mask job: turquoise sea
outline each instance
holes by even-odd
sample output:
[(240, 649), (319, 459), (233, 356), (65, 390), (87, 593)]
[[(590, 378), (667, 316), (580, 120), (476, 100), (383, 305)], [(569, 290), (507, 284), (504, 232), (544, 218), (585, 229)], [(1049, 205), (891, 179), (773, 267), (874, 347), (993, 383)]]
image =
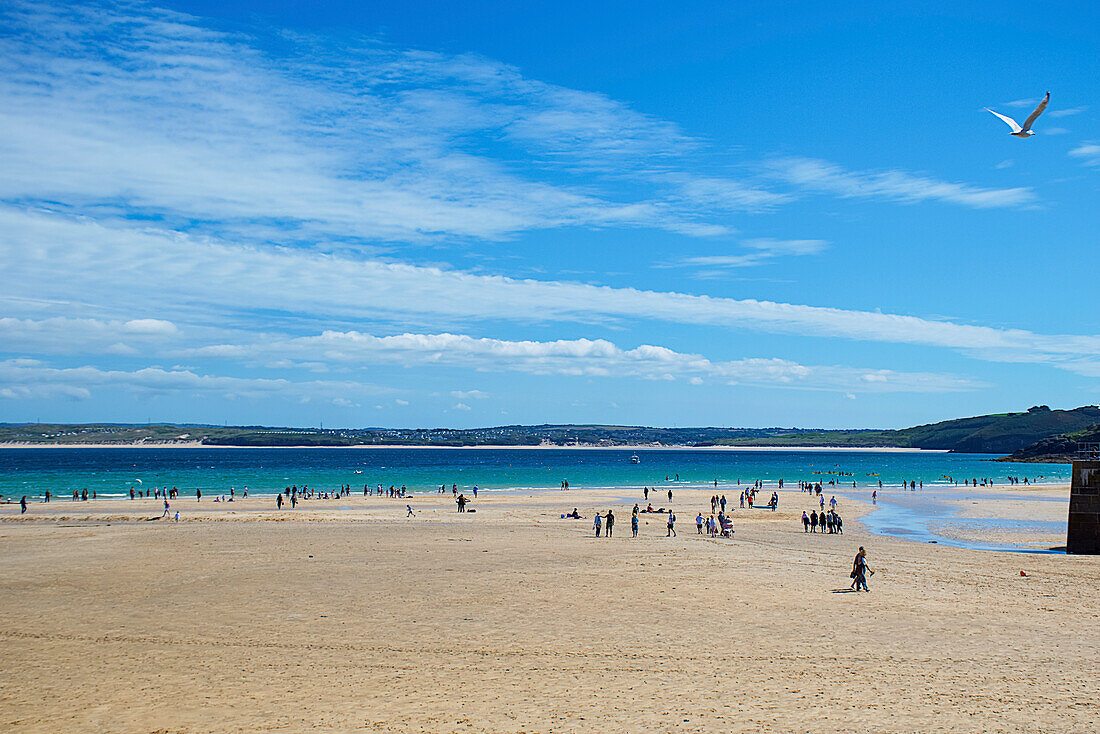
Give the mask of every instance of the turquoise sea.
[(303, 449), (167, 448), (5, 448), (0, 449), (0, 495), (38, 497), (47, 489), (61, 498), (83, 489), (106, 497), (128, 495), (130, 488), (177, 487), (185, 496), (200, 488), (206, 495), (248, 490), (250, 494), (272, 494), (294, 484), (324, 491), (347, 484), (360, 493), (365, 485), (404, 486), (411, 492), (433, 492), (442, 485), (498, 491), (560, 487), (566, 479), (572, 488), (710, 486), (730, 487), (763, 479), (769, 485), (782, 478), (788, 486), (803, 481), (836, 482), (836, 489), (857, 487), (898, 486), (903, 480), (947, 487), (965, 479), (990, 478), (1002, 486), (1010, 475), (1035, 481), (1068, 483), (1069, 466), (1056, 464), (1016, 464), (992, 462), (992, 455), (909, 452), (774, 450), (486, 449), (309, 448)]
[[(990, 480), (1002, 488), (1010, 476), (1035, 482), (1069, 484), (1069, 465), (991, 462), (996, 456), (927, 452), (775, 450), (573, 449), (416, 449), (50, 448), (4, 448), (0, 450), (0, 494), (11, 500), (25, 495), (33, 502), (47, 489), (62, 501), (85, 489), (101, 498), (128, 496), (130, 489), (150, 491), (155, 487), (177, 487), (185, 497), (199, 489), (207, 496), (247, 491), (251, 495), (272, 495), (294, 484), (325, 492), (349, 484), (357, 495), (366, 486), (405, 486), (410, 493), (429, 493), (454, 483), (467, 495), (475, 484), (480, 491), (501, 492), (560, 488), (564, 480), (573, 488), (612, 488), (624, 490), (623, 497), (640, 497), (643, 485), (658, 489), (659, 496), (669, 489), (718, 486), (720, 491), (737, 493), (739, 487), (761, 480), (772, 489), (780, 479), (794, 489), (799, 481), (822, 482), (827, 494), (869, 500), (872, 490), (883, 484), (876, 509), (861, 521), (870, 531), (912, 540), (988, 550), (1036, 552), (1036, 547), (973, 543), (938, 534), (937, 529), (952, 524), (957, 511), (951, 501), (968, 498), (964, 480)], [(1062, 522), (986, 520), (967, 519), (967, 526), (1053, 532), (1065, 528)], [(921, 492), (899, 492), (902, 481), (924, 483)], [(1018, 494), (1005, 499), (1045, 502), (1064, 500)]]

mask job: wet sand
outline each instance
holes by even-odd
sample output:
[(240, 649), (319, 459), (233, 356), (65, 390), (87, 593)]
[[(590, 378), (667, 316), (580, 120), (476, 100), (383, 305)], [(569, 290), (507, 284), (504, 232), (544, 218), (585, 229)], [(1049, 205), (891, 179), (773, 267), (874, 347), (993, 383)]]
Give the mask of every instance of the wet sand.
[[(0, 728), (13, 731), (231, 732), (278, 731), (512, 732), (579, 731), (893, 731), (1094, 732), (1100, 712), (1100, 558), (973, 551), (870, 535), (855, 520), (865, 506), (842, 500), (845, 536), (806, 535), (797, 519), (811, 503), (796, 490), (782, 492), (781, 511), (736, 510), (734, 540), (697, 536), (693, 516), (707, 505), (712, 489), (675, 492), (679, 538), (667, 539), (663, 516), (651, 515), (638, 540), (629, 538), (632, 499), (613, 491), (480, 496), (474, 514), (458, 515), (449, 495), (412, 498), (417, 515), (406, 519), (405, 501), (359, 497), (310, 503), (278, 512), (268, 497), (227, 504), (180, 499), (181, 523), (153, 519), (163, 510), (158, 500), (37, 503), (20, 519), (17, 505), (0, 505), (0, 659), (6, 676), (0, 692)], [(851, 557), (864, 544), (875, 574), (869, 594), (848, 593)], [(618, 518), (613, 540), (591, 538), (592, 510), (611, 507)], [(563, 521), (559, 515), (576, 505), (589, 520)]]

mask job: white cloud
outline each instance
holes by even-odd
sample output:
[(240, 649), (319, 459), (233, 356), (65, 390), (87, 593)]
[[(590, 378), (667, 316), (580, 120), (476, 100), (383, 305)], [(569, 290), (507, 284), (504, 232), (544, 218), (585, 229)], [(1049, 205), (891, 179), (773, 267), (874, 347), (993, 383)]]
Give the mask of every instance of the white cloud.
[[(525, 230), (579, 225), (661, 228), (697, 237), (725, 233), (728, 227), (709, 220), (717, 212), (770, 205), (785, 198), (758, 188), (679, 173), (670, 178), (651, 175), (655, 164), (672, 171), (696, 145), (675, 124), (652, 118), (602, 94), (569, 89), (526, 78), (514, 67), (472, 55), (457, 56), (396, 48), (368, 40), (351, 41), (336, 49), (319, 39), (281, 34), (279, 56), (261, 52), (265, 39), (211, 30), (196, 18), (139, 4), (54, 7), (30, 4), (10, 8), (3, 19), (13, 31), (0, 38), (0, 155), (5, 163), (0, 195), (10, 199), (56, 202), (79, 212), (135, 211), (201, 231), (229, 233), (255, 241), (277, 231), (285, 241), (313, 242), (333, 236), (380, 242), (446, 237), (501, 239)], [(533, 163), (520, 171), (514, 156), (493, 158), (482, 141), (506, 141), (523, 148)], [(545, 180), (550, 169), (573, 183)]]
[(179, 334), (179, 328), (170, 321), (149, 318), (126, 321), (85, 318), (54, 317), (43, 319), (24, 319), (4, 317), (0, 319), (0, 350), (9, 352), (22, 351), (71, 354), (92, 352), (125, 355), (135, 355), (140, 353), (133, 345), (149, 346), (163, 343)]
[(339, 397), (332, 399), (331, 403), (337, 407), (352, 408), (358, 408), (362, 406), (358, 403), (342, 397)]
[(1100, 144), (1092, 143), (1084, 143), (1075, 148), (1067, 153), (1071, 157), (1080, 159), (1083, 165), (1092, 166), (1100, 166)]
[(1075, 115), (1082, 113), (1088, 110), (1089, 106), (1079, 106), (1072, 108), (1051, 110), (1045, 113), (1051, 117), (1057, 118)]
[[(1100, 355), (1100, 337), (1092, 335), (1046, 335), (1024, 330), (987, 327), (894, 314), (552, 281), (527, 280), (333, 255), (322, 256), (292, 248), (241, 246), (149, 230), (140, 231), (0, 207), (0, 278), (7, 287), (0, 303), (54, 294), (60, 281), (71, 305), (96, 301), (108, 292), (113, 309), (134, 311), (155, 298), (177, 323), (183, 319), (229, 321), (246, 318), (252, 310), (263, 310), (270, 320), (285, 312), (296, 322), (375, 319), (440, 322), (512, 320), (521, 322), (651, 320), (880, 342), (912, 344), (951, 348), (980, 359), (1052, 363)], [(144, 274), (130, 289), (117, 289), (118, 273), (129, 268)], [(208, 350), (233, 352), (233, 345), (213, 345)]]
[[(828, 242), (816, 239), (807, 239), (787, 240), (768, 238), (755, 238), (742, 241), (741, 245), (748, 252), (726, 255), (694, 256), (685, 258), (674, 264), (678, 266), (701, 266), (711, 268), (736, 268), (763, 265), (779, 257), (817, 254), (828, 248)], [(670, 267), (666, 265), (659, 267)]]
[(410, 404), (409, 401), (398, 398), (394, 401), (397, 405), (402, 406), (407, 406)]
[(124, 331), (131, 334), (159, 336), (172, 336), (178, 332), (178, 328), (172, 322), (158, 319), (147, 318), (143, 319), (137, 319), (128, 321), (123, 324)]
[(774, 256), (785, 255), (798, 255), (817, 254), (823, 251), (828, 246), (828, 242), (818, 239), (790, 239), (757, 238), (745, 240), (742, 244), (751, 249)]
[(748, 267), (754, 265), (762, 265), (785, 255), (810, 255), (822, 252), (829, 246), (825, 240), (776, 240), (769, 237), (741, 241), (741, 247), (749, 251), (738, 254), (724, 255), (697, 255), (681, 260), (677, 265), (716, 267)]
[(664, 176), (663, 180), (678, 185), (681, 198), (696, 205), (722, 210), (735, 211), (759, 211), (772, 209), (793, 199), (791, 195), (767, 190), (762, 187), (731, 179), (708, 177), (690, 177), (682, 175), (669, 174)]
[(343, 382), (294, 382), (283, 379), (243, 378), (197, 374), (187, 370), (165, 370), (154, 366), (133, 371), (105, 370), (91, 366), (68, 368), (50, 367), (34, 360), (13, 359), (0, 362), (0, 397), (15, 399), (66, 397), (78, 399), (91, 398), (93, 391), (121, 389), (146, 395), (181, 393), (198, 396), (215, 396), (232, 398), (297, 399), (318, 397), (335, 399), (344, 394), (371, 394), (381, 392), (380, 388), (365, 383)]
[[(317, 336), (275, 339), (240, 346), (230, 354), (246, 353), (253, 359), (281, 358), (289, 362), (302, 355), (312, 355), (332, 362), (352, 365), (399, 362), (405, 364), (456, 365), (486, 371), (515, 371), (529, 374), (629, 378), (660, 380), (686, 379), (692, 384), (702, 384), (704, 379), (721, 384), (741, 384), (818, 389), (842, 387), (863, 390), (915, 392), (936, 392), (974, 389), (981, 384), (952, 376), (926, 373), (910, 373), (831, 366), (807, 366), (781, 359), (754, 358), (731, 361), (713, 361), (700, 355), (680, 353), (661, 346), (643, 345), (627, 350), (605, 340), (510, 341), (456, 334), (405, 334), (381, 337), (354, 331), (347, 332), (327, 331)], [(461, 401), (488, 398), (488, 394), (477, 390), (455, 391), (449, 394)]]
[(450, 395), (460, 400), (479, 399), (486, 399), (490, 397), (488, 393), (476, 389), (474, 390), (468, 390), (464, 391), (460, 390), (451, 391)]
[(811, 192), (825, 193), (846, 198), (876, 198), (903, 202), (940, 201), (978, 209), (1022, 206), (1035, 202), (1037, 197), (1030, 188), (1021, 187), (1004, 189), (983, 188), (969, 184), (945, 182), (899, 170), (875, 171), (848, 171), (828, 161), (796, 157), (771, 160), (766, 164), (774, 177)]
[(470, 411), (471, 407), (464, 403), (459, 402), (454, 405), (453, 409), (464, 411)]

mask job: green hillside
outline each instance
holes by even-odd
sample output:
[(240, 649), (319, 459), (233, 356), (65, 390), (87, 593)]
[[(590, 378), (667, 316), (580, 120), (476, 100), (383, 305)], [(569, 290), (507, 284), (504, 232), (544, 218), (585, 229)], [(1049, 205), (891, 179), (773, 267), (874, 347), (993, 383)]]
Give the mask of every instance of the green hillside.
[(1037, 406), (1025, 412), (996, 414), (951, 420), (897, 430), (860, 432), (844, 431), (796, 432), (759, 438), (752, 438), (721, 442), (736, 445), (844, 446), (859, 447), (888, 446), (910, 448), (937, 449), (968, 453), (1010, 453), (1042, 439), (1068, 432), (1080, 430), (1100, 422), (1100, 406), (1086, 406), (1070, 410), (1052, 410), (1045, 406)]
[(1042, 439), (1001, 459), (1003, 461), (1058, 463), (1069, 463), (1076, 459), (1086, 458), (1082, 450), (1084, 444), (1100, 445), (1100, 423), (1083, 430), (1066, 433)]

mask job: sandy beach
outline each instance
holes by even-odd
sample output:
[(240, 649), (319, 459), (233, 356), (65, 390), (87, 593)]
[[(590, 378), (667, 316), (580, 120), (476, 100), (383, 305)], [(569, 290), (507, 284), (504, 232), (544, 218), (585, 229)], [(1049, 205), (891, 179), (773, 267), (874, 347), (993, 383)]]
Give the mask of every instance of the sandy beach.
[[(157, 500), (34, 503), (22, 518), (17, 505), (0, 505), (0, 653), (6, 677), (0, 695), (0, 728), (11, 731), (221, 732), (374, 731), (415, 732), (728, 731), (1093, 732), (1100, 716), (1100, 558), (964, 550), (867, 534), (856, 520), (868, 507), (844, 500), (844, 536), (806, 535), (797, 519), (812, 504), (795, 489), (783, 491), (779, 511), (736, 510), (733, 540), (696, 535), (694, 516), (709, 505), (710, 489), (675, 492), (678, 538), (667, 538), (663, 515), (643, 516), (639, 539), (630, 538), (630, 508), (637, 499), (613, 490), (481, 495), (466, 515), (456, 513), (450, 495), (311, 501), (294, 510), (276, 511), (269, 497), (223, 504), (179, 498), (180, 523), (157, 519), (164, 506)], [(859, 545), (866, 545), (874, 574), (870, 594), (849, 593), (851, 560)], [(613, 539), (592, 538), (591, 515), (612, 507), (618, 519)], [(575, 505), (586, 520), (561, 520)]]

